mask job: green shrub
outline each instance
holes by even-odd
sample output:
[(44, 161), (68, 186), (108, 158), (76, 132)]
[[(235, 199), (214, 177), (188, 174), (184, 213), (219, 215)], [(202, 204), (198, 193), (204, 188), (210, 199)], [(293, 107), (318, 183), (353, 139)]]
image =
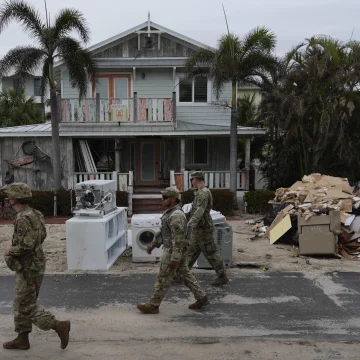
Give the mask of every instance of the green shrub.
[(67, 217), (72, 216), (72, 208), (75, 206), (76, 202), (75, 191), (73, 190), (67, 190), (63, 189), (57, 192), (57, 208), (58, 216), (63, 217)]
[[(233, 211), (234, 195), (230, 190), (226, 189), (210, 189), (213, 197), (213, 210), (221, 212), (224, 216), (229, 216), (233, 215)], [(194, 196), (194, 190), (192, 189), (183, 192), (181, 196), (182, 196), (182, 204), (192, 203)]]
[(124, 191), (117, 191), (116, 194), (116, 203), (117, 207), (128, 207), (128, 192)]
[(275, 192), (274, 191), (264, 190), (253, 190), (255, 191), (250, 191), (246, 192), (244, 196), (244, 200), (247, 204), (247, 212), (250, 213), (261, 213), (263, 214), (268, 212), (269, 206), (268, 202), (269, 200), (273, 200), (275, 196)]
[(32, 193), (32, 197), (29, 203), (29, 205), (35, 209), (39, 210), (45, 217), (52, 217), (54, 214), (54, 192), (52, 191), (43, 191), (33, 190)]

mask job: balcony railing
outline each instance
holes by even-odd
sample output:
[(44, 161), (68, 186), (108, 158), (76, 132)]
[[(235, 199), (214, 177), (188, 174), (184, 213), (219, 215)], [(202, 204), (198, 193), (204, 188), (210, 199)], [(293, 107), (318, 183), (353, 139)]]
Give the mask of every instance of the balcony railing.
[(73, 98), (69, 98), (61, 99), (61, 122), (113, 122), (133, 123), (140, 122), (170, 122), (176, 120), (175, 94), (170, 98), (154, 98), (138, 97), (135, 92), (133, 98), (100, 98), (97, 94), (97, 98), (88, 98), (80, 100)]

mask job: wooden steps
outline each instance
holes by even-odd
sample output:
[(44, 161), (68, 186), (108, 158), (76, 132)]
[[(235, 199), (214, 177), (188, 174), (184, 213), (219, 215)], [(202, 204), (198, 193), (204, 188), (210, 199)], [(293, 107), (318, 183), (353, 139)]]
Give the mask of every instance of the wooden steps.
[(158, 197), (154, 198), (140, 198), (136, 197), (132, 199), (132, 210), (133, 214), (144, 214), (161, 213), (165, 210), (164, 209), (162, 205), (162, 199)]

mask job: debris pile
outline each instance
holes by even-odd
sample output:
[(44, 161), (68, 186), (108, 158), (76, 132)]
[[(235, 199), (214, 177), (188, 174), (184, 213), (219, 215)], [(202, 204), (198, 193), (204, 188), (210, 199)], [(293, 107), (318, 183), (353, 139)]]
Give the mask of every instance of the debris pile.
[(360, 207), (360, 197), (358, 193), (354, 193), (354, 187), (351, 187), (347, 179), (318, 174), (312, 174), (304, 177), (289, 188), (280, 188), (276, 190), (275, 199), (269, 202), (274, 208), (278, 208), (275, 219), (266, 226), (262, 223), (255, 223), (252, 229), (257, 235), (264, 233), (272, 245), (279, 240), (289, 239), (298, 242), (300, 255), (339, 255), (347, 259), (360, 258), (360, 217), (352, 213), (359, 213)]
[(360, 198), (353, 194), (354, 188), (350, 186), (347, 179), (318, 174), (312, 174), (308, 176), (304, 176), (302, 180), (295, 183), (289, 188), (280, 188), (276, 190), (275, 199), (269, 203), (275, 204), (284, 203), (290, 203), (295, 206), (289, 213), (295, 213), (302, 214), (306, 220), (310, 219), (312, 216), (331, 211), (336, 210), (347, 212), (352, 212), (353, 207), (360, 208)]

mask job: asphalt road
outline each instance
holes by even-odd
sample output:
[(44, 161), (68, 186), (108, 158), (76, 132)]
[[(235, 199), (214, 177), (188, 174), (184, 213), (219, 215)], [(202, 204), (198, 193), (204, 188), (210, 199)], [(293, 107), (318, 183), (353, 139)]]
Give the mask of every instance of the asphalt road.
[[(213, 274), (198, 274), (198, 278), (208, 295), (212, 305), (202, 309), (201, 326), (213, 328), (227, 326), (243, 330), (263, 328), (269, 336), (295, 337), (325, 339), (333, 337), (337, 339), (356, 340), (360, 338), (360, 322), (356, 323), (355, 319), (360, 318), (360, 288), (359, 273), (336, 273), (310, 278), (300, 273), (270, 273), (264, 274), (233, 276), (229, 285), (219, 288), (208, 286)], [(153, 291), (155, 277), (152, 273), (127, 276), (92, 275), (74, 275), (46, 276), (42, 288), (39, 302), (46, 307), (60, 308), (66, 311), (87, 310), (124, 303), (135, 306), (138, 302), (146, 302)], [(0, 314), (11, 314), (12, 310), (11, 306), (13, 298), (14, 279), (10, 276), (2, 276), (0, 280)], [(189, 291), (183, 285), (173, 285), (165, 300), (174, 304), (189, 299)], [(199, 317), (188, 311), (175, 320), (199, 326)], [(331, 334), (328, 330), (342, 328), (338, 333)]]
[[(175, 340), (174, 349), (185, 341), (190, 341), (197, 344), (223, 344), (230, 341), (232, 345), (250, 341), (258, 342), (255, 347), (260, 349), (259, 340), (263, 345), (268, 341), (280, 348), (284, 341), (314, 344), (322, 342), (338, 344), (342, 342), (358, 347), (360, 336), (360, 288), (359, 273), (335, 273), (323, 275), (313, 275), (298, 273), (288, 273), (262, 272), (245, 274), (231, 273), (231, 282), (222, 288), (214, 288), (209, 285), (214, 272), (196, 274), (208, 295), (211, 304), (197, 313), (186, 308), (193, 299), (187, 288), (181, 285), (173, 285), (160, 309), (160, 315), (141, 315), (136, 308), (137, 303), (147, 301), (152, 293), (155, 279), (155, 274), (109, 275), (49, 275), (45, 277), (39, 301), (44, 306), (51, 309), (60, 318), (75, 318), (72, 334), (76, 343), (98, 341), (98, 347), (106, 341), (115, 341), (119, 337), (123, 343), (132, 344), (137, 341), (145, 342), (154, 341), (169, 344)], [(12, 324), (12, 307), (14, 279), (10, 276), (1, 276), (0, 281), (0, 341), (11, 336)], [(337, 359), (336, 354), (345, 358), (353, 358), (348, 354), (342, 353), (337, 346), (334, 352), (318, 355), (314, 359)], [(55, 343), (56, 338), (48, 333), (35, 331), (35, 343), (45, 339)], [(236, 351), (223, 359), (236, 359), (238, 355)], [(6, 358), (0, 349), (0, 359)], [(82, 357), (77, 353), (78, 358), (83, 359), (93, 357)], [(281, 357), (268, 355), (268, 359)], [(112, 359), (113, 353), (109, 353), (107, 358)], [(127, 358), (143, 358), (130, 356), (127, 352)], [(254, 353), (255, 349), (250, 348), (250, 354)], [(288, 359), (299, 359), (294, 355)]]

